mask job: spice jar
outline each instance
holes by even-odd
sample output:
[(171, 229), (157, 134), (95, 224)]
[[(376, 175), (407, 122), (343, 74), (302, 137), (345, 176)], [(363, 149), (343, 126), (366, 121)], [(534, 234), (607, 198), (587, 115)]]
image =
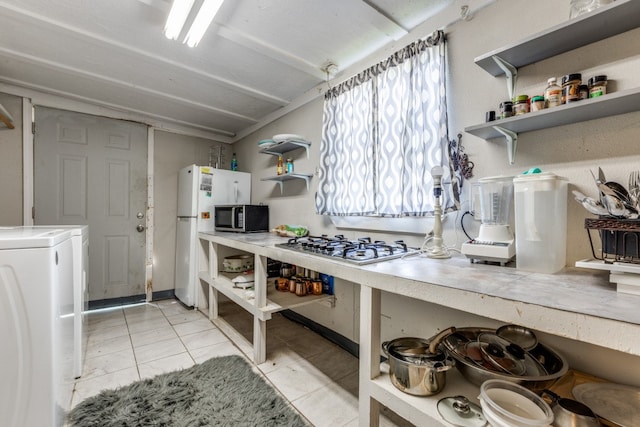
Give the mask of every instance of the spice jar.
[(548, 79), (548, 84), (544, 92), (545, 108), (549, 108), (557, 106), (562, 105), (562, 89), (557, 83), (556, 77), (552, 77)]
[(542, 96), (533, 96), (531, 99), (530, 105), (530, 109), (532, 112), (539, 111), (545, 108), (545, 104), (544, 97)]
[(286, 161), (286, 173), (289, 174), (293, 173), (294, 171), (293, 159), (289, 158)]
[(501, 116), (502, 119), (506, 118), (514, 116), (513, 115), (513, 103), (510, 101), (505, 101), (500, 104), (500, 108)]
[(589, 87), (586, 85), (580, 85), (579, 89), (580, 97), (581, 100), (588, 99), (589, 97)]
[(592, 77), (588, 80), (589, 94), (589, 98), (593, 98), (601, 96), (607, 94), (606, 87), (608, 82), (606, 75), (600, 75)]
[(568, 103), (575, 102), (580, 100), (580, 90), (579, 88), (581, 84), (581, 73), (574, 73), (566, 75), (562, 78), (562, 95), (563, 103)]
[(514, 103), (512, 108), (514, 115), (519, 115), (528, 113), (530, 110), (529, 103), (529, 99), (528, 95), (519, 95), (514, 99)]

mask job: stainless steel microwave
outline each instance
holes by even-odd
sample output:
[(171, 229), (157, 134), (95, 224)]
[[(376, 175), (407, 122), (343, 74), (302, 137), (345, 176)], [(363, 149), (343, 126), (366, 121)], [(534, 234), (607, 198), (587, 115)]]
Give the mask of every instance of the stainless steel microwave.
[(214, 213), (215, 229), (219, 231), (226, 231), (247, 233), (250, 232), (263, 232), (269, 230), (269, 211), (267, 205), (218, 205), (214, 207)]

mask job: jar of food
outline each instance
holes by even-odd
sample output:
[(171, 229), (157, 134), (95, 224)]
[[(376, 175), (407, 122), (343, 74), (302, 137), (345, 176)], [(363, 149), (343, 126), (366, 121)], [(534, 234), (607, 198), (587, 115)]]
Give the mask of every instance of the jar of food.
[(294, 172), (294, 168), (293, 159), (289, 158), (286, 161), (286, 173), (289, 174)]
[(589, 94), (589, 98), (593, 98), (601, 96), (607, 93), (606, 89), (608, 81), (606, 75), (598, 75), (593, 77), (588, 80)]
[(528, 113), (530, 110), (529, 103), (529, 99), (528, 95), (519, 95), (514, 99), (513, 110), (514, 115), (519, 115)]
[(545, 108), (549, 108), (557, 106), (562, 105), (562, 89), (557, 83), (556, 77), (552, 77), (548, 79), (548, 84), (545, 90), (544, 94)]
[(502, 119), (506, 118), (514, 116), (513, 115), (513, 103), (510, 101), (505, 101), (500, 104), (500, 108), (501, 116)]
[(539, 96), (535, 96), (531, 97), (530, 104), (530, 111), (535, 112), (535, 111), (539, 111), (545, 108), (545, 101), (543, 96), (537, 95)]
[(589, 97), (589, 87), (586, 85), (580, 85), (579, 89), (580, 97), (581, 100), (588, 99)]
[(580, 85), (582, 84), (580, 72), (566, 75), (562, 79), (562, 95), (563, 103), (569, 103), (573, 102), (580, 101)]

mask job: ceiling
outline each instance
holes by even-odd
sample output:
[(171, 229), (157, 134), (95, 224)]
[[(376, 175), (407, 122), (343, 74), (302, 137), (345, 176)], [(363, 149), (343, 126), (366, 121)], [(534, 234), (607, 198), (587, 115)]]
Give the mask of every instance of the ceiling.
[(297, 105), (299, 100), (327, 79), (326, 67), (330, 62), (337, 66), (338, 73), (405, 35), (419, 24), (451, 4), (452, 0), (227, 0), (199, 45), (192, 49), (180, 42), (166, 39), (162, 33), (170, 5), (168, 0), (0, 0), (0, 82), (128, 112), (157, 121), (204, 132), (223, 142), (232, 142)]

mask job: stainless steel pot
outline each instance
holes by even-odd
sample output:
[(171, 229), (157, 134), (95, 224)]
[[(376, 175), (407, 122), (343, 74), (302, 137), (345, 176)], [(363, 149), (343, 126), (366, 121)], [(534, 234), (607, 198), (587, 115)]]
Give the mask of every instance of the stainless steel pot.
[(485, 381), (491, 379), (499, 379), (513, 382), (521, 385), (535, 392), (548, 388), (568, 371), (568, 363), (563, 356), (543, 344), (539, 343), (528, 352), (543, 366), (548, 375), (511, 375), (506, 373), (496, 372), (479, 365), (467, 356), (462, 348), (466, 347), (466, 342), (477, 340), (479, 334), (484, 332), (495, 333), (495, 329), (467, 327), (469, 328), (458, 328), (455, 332), (450, 334), (443, 339), (441, 344), (449, 355), (455, 360), (457, 368), (466, 379), (479, 387)]
[(382, 343), (382, 349), (388, 357), (390, 369), (390, 378), (393, 385), (400, 390), (406, 393), (419, 396), (428, 396), (436, 394), (443, 390), (446, 384), (446, 371), (452, 368), (455, 364), (454, 360), (442, 351), (437, 350), (433, 353), (429, 351), (430, 340), (408, 337), (395, 339), (391, 341)]
[(590, 408), (578, 401), (561, 397), (549, 390), (543, 390), (542, 396), (548, 396), (552, 401), (550, 405), (554, 415), (554, 421), (552, 426), (557, 427), (599, 427), (602, 425), (596, 416)]

